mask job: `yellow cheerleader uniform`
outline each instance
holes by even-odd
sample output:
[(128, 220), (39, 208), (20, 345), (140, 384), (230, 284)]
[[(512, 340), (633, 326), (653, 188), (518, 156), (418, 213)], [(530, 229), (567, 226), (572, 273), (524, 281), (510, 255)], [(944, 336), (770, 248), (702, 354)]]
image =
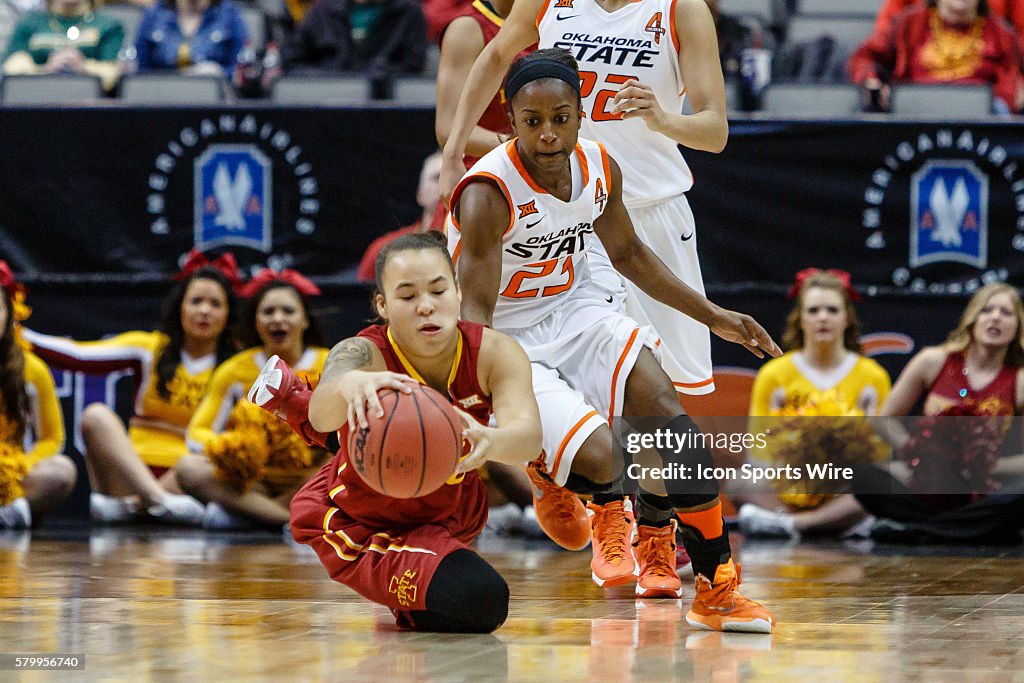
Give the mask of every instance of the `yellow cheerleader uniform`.
[[(191, 452), (208, 454), (215, 465), (219, 475), (243, 488), (254, 478), (283, 486), (306, 479), (315, 460), (299, 437), (284, 423), (243, 399), (268, 359), (261, 347), (254, 347), (241, 352), (224, 362), (213, 374), (207, 391), (188, 426), (187, 442)], [(329, 350), (321, 347), (307, 347), (292, 369), (299, 378), (314, 387), (319, 381)], [(296, 458), (286, 457), (287, 467), (275, 469), (272, 456), (268, 467), (264, 468), (267, 452), (246, 454), (256, 446), (254, 439), (260, 438), (262, 449), (270, 443), (288, 448), (293, 447), (280, 443), (288, 437), (294, 437), (294, 447), (302, 451)], [(240, 433), (243, 424), (247, 427), (254, 427), (262, 436), (249, 432), (244, 436)], [(234, 459), (262, 460), (258, 463), (229, 462)], [(233, 431), (239, 438), (232, 442), (224, 439)], [(295, 460), (307, 461), (299, 465)], [(232, 470), (225, 476), (224, 469)]]
[[(841, 461), (845, 459), (873, 459), (885, 451), (868, 425), (848, 418), (877, 415), (891, 388), (890, 376), (876, 361), (849, 351), (836, 368), (823, 372), (811, 366), (800, 351), (787, 353), (766, 363), (757, 374), (752, 390), (749, 431), (753, 434), (774, 433), (765, 450), (750, 452), (754, 461), (801, 466), (799, 462), (789, 462), (792, 456), (810, 461)], [(815, 485), (805, 482), (776, 481), (782, 501), (795, 508), (815, 508), (831, 497), (820, 493), (805, 494), (800, 491), (816, 490)], [(831, 423), (817, 419), (799, 420), (835, 416), (841, 421)]]
[(46, 364), (38, 357), (26, 351), (24, 355), (24, 371), (25, 387), (29, 402), (29, 411), (24, 438), (20, 444), (16, 440), (17, 429), (16, 422), (0, 411), (0, 506), (24, 494), (20, 479), (39, 462), (62, 451), (66, 439), (62, 412), (51, 373)]
[(206, 389), (217, 360), (214, 353), (195, 358), (182, 351), (181, 361), (167, 386), (170, 396), (166, 399), (157, 392), (156, 364), (170, 339), (162, 332), (131, 331), (100, 341), (84, 342), (43, 334), (26, 329), (23, 336), (51, 366), (90, 373), (103, 373), (131, 369), (137, 379), (133, 414), (129, 423), (129, 437), (136, 451), (144, 463), (154, 468), (171, 468), (186, 452), (185, 431)]

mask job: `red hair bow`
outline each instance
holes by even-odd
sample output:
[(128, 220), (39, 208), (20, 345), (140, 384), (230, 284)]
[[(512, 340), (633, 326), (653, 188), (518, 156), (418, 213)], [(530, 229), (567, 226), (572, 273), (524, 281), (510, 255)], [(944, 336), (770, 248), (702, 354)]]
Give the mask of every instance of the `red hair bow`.
[(851, 301), (858, 302), (862, 298), (852, 285), (850, 273), (844, 270), (834, 269), (823, 270), (816, 268), (807, 268), (800, 271), (796, 274), (794, 283), (789, 289), (787, 293), (787, 300), (791, 300), (797, 297), (800, 293), (806, 281), (812, 276), (823, 273), (829, 274), (839, 280)]
[(12, 271), (6, 261), (0, 260), (0, 287), (8, 292), (9, 296), (13, 297), (22, 287), (17, 281)]
[(322, 292), (315, 284), (297, 271), (290, 269), (286, 269), (279, 272), (268, 268), (264, 268), (239, 290), (239, 295), (246, 298), (252, 297), (261, 289), (272, 282), (278, 281), (288, 284), (305, 297), (318, 295)]
[(211, 267), (221, 272), (229, 282), (234, 290), (238, 290), (242, 283), (242, 278), (235, 257), (229, 251), (211, 261), (198, 249), (193, 248), (188, 254), (180, 272), (173, 277), (173, 281), (181, 281), (203, 267)]

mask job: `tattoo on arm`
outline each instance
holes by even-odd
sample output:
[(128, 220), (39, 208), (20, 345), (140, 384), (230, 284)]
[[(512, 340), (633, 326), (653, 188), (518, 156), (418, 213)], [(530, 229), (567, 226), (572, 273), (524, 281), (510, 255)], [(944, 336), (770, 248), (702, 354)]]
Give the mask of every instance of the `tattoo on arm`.
[(349, 338), (340, 342), (333, 347), (326, 360), (324, 366), (322, 381), (330, 380), (339, 377), (352, 370), (357, 370), (368, 366), (373, 362), (372, 349), (372, 343), (362, 338)]

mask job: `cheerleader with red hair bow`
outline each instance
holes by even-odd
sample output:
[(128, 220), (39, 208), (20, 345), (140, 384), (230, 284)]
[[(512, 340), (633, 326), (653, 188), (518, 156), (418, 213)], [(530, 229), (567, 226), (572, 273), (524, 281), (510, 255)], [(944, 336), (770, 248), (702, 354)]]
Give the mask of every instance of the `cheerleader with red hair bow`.
[(181, 459), (175, 467), (176, 476), (188, 493), (207, 504), (203, 526), (210, 529), (230, 529), (260, 526), (281, 529), (289, 521), (289, 499), (326, 459), (327, 453), (321, 449), (312, 450), (283, 423), (242, 398), (270, 356), (278, 355), (309, 385), (317, 384), (329, 349), (322, 348), (322, 337), (316, 319), (311, 315), (307, 299), (320, 293), (317, 286), (295, 270), (262, 270), (240, 289), (240, 295), (249, 299), (243, 311), (237, 335), (246, 348), (220, 366), (213, 375), (207, 393), (188, 426), (187, 438), (191, 455)]
[[(877, 362), (861, 354), (860, 329), (854, 303), (860, 299), (846, 271), (809, 268), (798, 272), (787, 297), (796, 301), (787, 319), (782, 344), (785, 354), (768, 362), (759, 370), (752, 389), (749, 434), (761, 434), (771, 430), (766, 449), (750, 451), (755, 463), (774, 467), (790, 465), (804, 471), (804, 465), (822, 465), (828, 462), (840, 467), (871, 463), (888, 455), (888, 449), (862, 417), (877, 415), (892, 386), (888, 373)], [(732, 498), (740, 504), (739, 525), (745, 535), (795, 537), (803, 534), (839, 534), (866, 518), (866, 514), (853, 495), (840, 487), (830, 490), (826, 483), (805, 479), (777, 482), (774, 487), (738, 482)]]
[(78, 473), (72, 461), (60, 452), (64, 444), (64, 428), (62, 414), (50, 371), (40, 358), (28, 351), (20, 337), (20, 325), (31, 313), (25, 302), (25, 289), (17, 280), (6, 262), (0, 260), (0, 528), (27, 528), (45, 512), (54, 508), (73, 490)]
[(186, 256), (180, 273), (172, 278), (177, 283), (164, 301), (162, 322), (158, 331), (129, 331), (100, 341), (82, 342), (25, 330), (25, 337), (51, 366), (86, 372), (103, 373), (130, 369), (139, 380), (134, 400), (134, 411), (127, 427), (108, 405), (96, 402), (85, 408), (80, 421), (91, 488), (90, 511), (93, 522), (116, 523), (148, 519), (177, 524), (198, 526), (204, 512), (203, 504), (184, 494), (171, 468), (187, 451), (184, 432), (206, 389), (214, 368), (238, 351), (231, 328), (235, 317), (234, 291), (242, 282), (233, 256), (227, 253), (211, 261), (195, 249)]

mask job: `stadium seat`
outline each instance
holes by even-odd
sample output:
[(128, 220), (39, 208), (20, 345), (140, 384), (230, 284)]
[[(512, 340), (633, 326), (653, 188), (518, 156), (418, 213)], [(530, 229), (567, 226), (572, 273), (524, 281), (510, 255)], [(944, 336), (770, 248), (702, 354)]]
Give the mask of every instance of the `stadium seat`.
[(5, 75), (0, 83), (0, 98), (4, 105), (55, 105), (83, 103), (100, 98), (104, 95), (99, 77), (87, 75), (54, 75), (41, 76), (31, 75)]
[(877, 16), (883, 0), (799, 0), (799, 13), (804, 14), (830, 14), (867, 17), (873, 20)]
[(436, 79), (429, 77), (420, 77), (406, 76), (395, 78), (394, 98), (397, 103), (403, 105), (432, 107), (436, 106)]
[(316, 105), (323, 104), (348, 104), (361, 105), (370, 102), (368, 80), (362, 75), (333, 75), (329, 76), (286, 76), (276, 80), (271, 86), (270, 97), (273, 102), (280, 104)]
[(101, 6), (100, 13), (111, 16), (120, 22), (124, 28), (125, 38), (124, 45), (134, 47), (138, 28), (142, 17), (143, 11), (141, 7), (135, 5), (124, 3), (116, 3)]
[(832, 35), (838, 44), (853, 49), (863, 43), (872, 32), (874, 24), (874, 18), (861, 16), (849, 15), (839, 16), (835, 15), (799, 14), (790, 18), (786, 33), (786, 43), (800, 43), (814, 40), (823, 35)]
[(938, 116), (951, 119), (968, 119), (989, 116), (992, 112), (992, 91), (989, 85), (902, 84), (894, 87), (892, 93), (892, 113), (905, 116), (913, 116), (918, 115), (928, 117)]
[(776, 18), (775, 0), (721, 0), (719, 9), (723, 14), (740, 17), (744, 17), (749, 16), (758, 18), (764, 24), (768, 25), (774, 23)]
[(122, 82), (121, 99), (126, 102), (144, 104), (219, 104), (225, 100), (226, 84), (223, 78), (216, 76), (186, 76), (173, 73), (166, 74), (139, 74), (125, 76)]
[(814, 119), (819, 118), (847, 117), (860, 111), (861, 107), (861, 95), (858, 86), (851, 84), (834, 84), (772, 83), (765, 89), (763, 109), (768, 114)]

